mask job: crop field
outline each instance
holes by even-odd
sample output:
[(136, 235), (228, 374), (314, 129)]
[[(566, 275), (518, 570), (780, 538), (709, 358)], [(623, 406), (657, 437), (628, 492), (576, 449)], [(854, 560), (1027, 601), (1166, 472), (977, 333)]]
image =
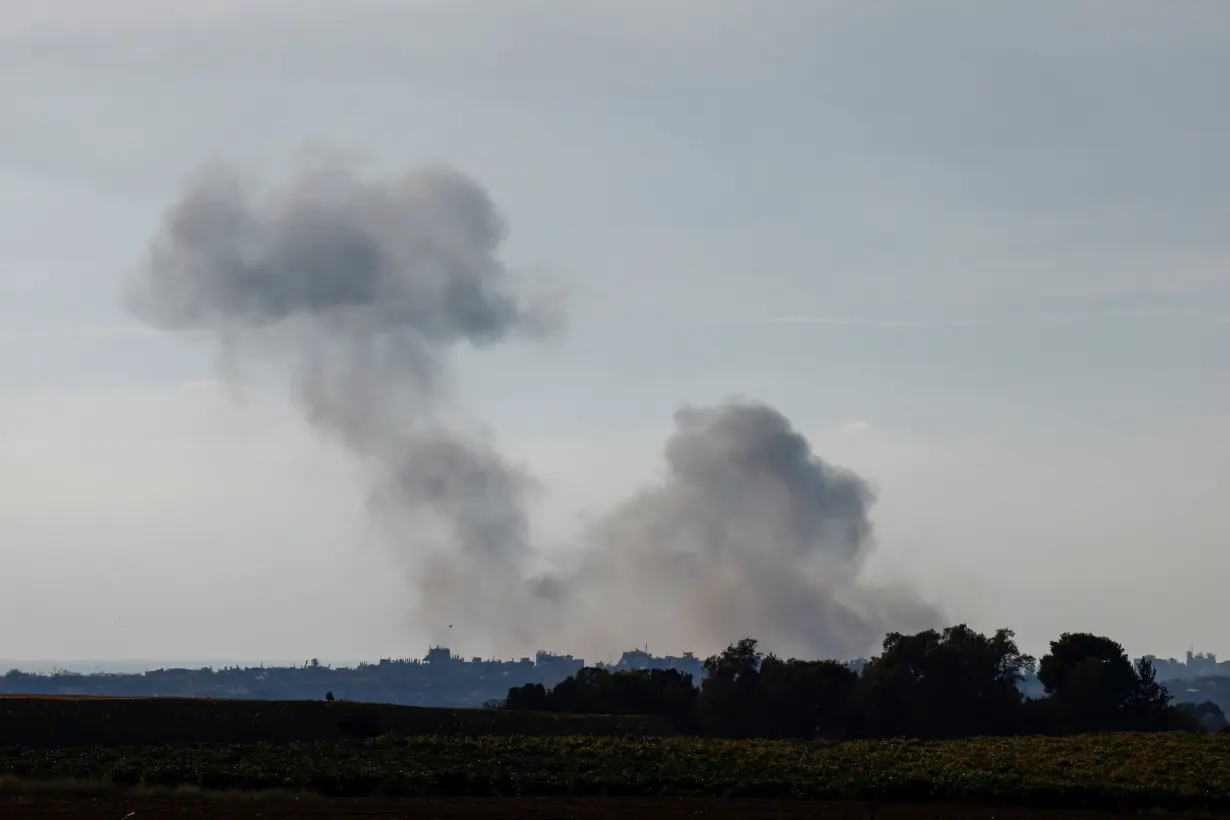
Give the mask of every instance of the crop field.
[(0, 816), (8, 820), (229, 820), (368, 820), (418, 818), (425, 820), (689, 820), (919, 820), (1109, 820), (1123, 815), (1084, 809), (1057, 810), (944, 804), (897, 804), (813, 803), (770, 800), (718, 800), (679, 798), (467, 798), (339, 801), (321, 800), (207, 798), (189, 801), (154, 798), (84, 801), (79, 800), (0, 798)]
[(941, 742), (887, 741), (816, 743), (781, 741), (719, 741), (688, 738), (391, 736), (338, 742), (64, 749), (9, 748), (0, 752), (0, 779), (27, 788), (34, 783), (93, 783), (120, 789), (196, 789), (208, 792), (304, 794), (348, 799), (533, 797), (578, 800), (621, 798), (668, 800), (708, 798), (835, 802), (861, 802), (1118, 810), (1171, 809), (1219, 811), (1230, 809), (1230, 736), (1193, 734), (1119, 734), (1070, 738), (996, 738)]
[(93, 745), (130, 746), (207, 743), (334, 741), (395, 733), (401, 735), (514, 735), (669, 736), (675, 733), (669, 724), (657, 718), (636, 716), (570, 715), (478, 709), (444, 709), (339, 701), (283, 701), (193, 698), (133, 698), (66, 696), (0, 696), (0, 745), (60, 747)]

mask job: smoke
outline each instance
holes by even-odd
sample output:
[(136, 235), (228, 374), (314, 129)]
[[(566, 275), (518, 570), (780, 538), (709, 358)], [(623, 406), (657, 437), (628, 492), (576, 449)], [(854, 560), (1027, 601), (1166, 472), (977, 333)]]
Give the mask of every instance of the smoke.
[(876, 645), (888, 630), (938, 623), (940, 615), (905, 589), (873, 586), (860, 579), (860, 572), (873, 544), (869, 509), (875, 498), (867, 483), (852, 472), (824, 463), (780, 412), (763, 404), (736, 398), (714, 408), (682, 408), (675, 416), (676, 430), (664, 447), (665, 479), (621, 504), (591, 529), (586, 560), (566, 585), (564, 604), (578, 641), (615, 646), (649, 635), (658, 645), (720, 648), (737, 636), (761, 636), (774, 651), (806, 657), (858, 657)]
[[(167, 211), (144, 264), (128, 285), (128, 302), (137, 315), (160, 329), (205, 332), (216, 338), (225, 375), (235, 378), (248, 367), (265, 366), (288, 378), (309, 422), (373, 466), (378, 486), (371, 503), (423, 577), (434, 574), (431, 593), (480, 567), (486, 578), (519, 576), (529, 552), (524, 496), (533, 487), (525, 474), (502, 458), (451, 405), (449, 354), (459, 345), (488, 346), (518, 336), (540, 336), (560, 328), (560, 315), (551, 300), (516, 293), (512, 278), (496, 254), (506, 230), (484, 189), (447, 167), (424, 168), (391, 178), (363, 176), (361, 167), (334, 153), (302, 155), (287, 179), (273, 182), (224, 163), (211, 163), (190, 179), (180, 200)], [(415, 515), (416, 528), (395, 531), (406, 514)]]
[(416, 580), (419, 623), (441, 639), (454, 619), (500, 648), (524, 651), (546, 644), (605, 654), (645, 640), (708, 651), (745, 634), (761, 637), (777, 650), (822, 656), (859, 655), (873, 647), (887, 629), (936, 623), (937, 614), (904, 590), (874, 589), (859, 578), (871, 544), (871, 489), (856, 475), (821, 462), (781, 413), (762, 405), (736, 400), (711, 409), (681, 409), (665, 452), (667, 478), (618, 506), (581, 536), (586, 557), (573, 572), (535, 578), (526, 502), (535, 485), (522, 469), (507, 462), (452, 400), (450, 354), (460, 345), (482, 347), (557, 333), (564, 325), (558, 302), (520, 287), (497, 255), (507, 231), (488, 195), (474, 180), (446, 167), (428, 167), (389, 177), (365, 175), (359, 165), (335, 154), (303, 155), (286, 179), (273, 180), (222, 162), (210, 163), (189, 180), (180, 199), (166, 212), (143, 265), (128, 283), (127, 300), (137, 316), (160, 330), (204, 332), (216, 342), (223, 376), (239, 380), (246, 368), (263, 367), (286, 379), (314, 428), (337, 439), (374, 471), (371, 508)]

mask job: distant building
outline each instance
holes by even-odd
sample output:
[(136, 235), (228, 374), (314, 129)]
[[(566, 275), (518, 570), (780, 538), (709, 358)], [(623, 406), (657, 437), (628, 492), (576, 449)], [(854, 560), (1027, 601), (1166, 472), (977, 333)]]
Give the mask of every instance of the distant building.
[(1185, 680), (1195, 678), (1230, 677), (1230, 663), (1218, 660), (1216, 654), (1211, 652), (1195, 652), (1188, 649), (1183, 660), (1172, 658), (1160, 658), (1154, 655), (1144, 655), (1141, 659), (1151, 661), (1159, 681)]
[(541, 650), (536, 653), (535, 660), (535, 668), (543, 677), (556, 678), (560, 680), (573, 676), (583, 668), (585, 664), (584, 660), (568, 655), (557, 655)]
[(681, 656), (667, 656), (657, 657), (644, 650), (636, 649), (624, 652), (617, 663), (606, 667), (613, 671), (657, 669), (673, 669), (686, 674), (691, 674), (694, 682), (698, 684), (705, 675), (704, 663), (691, 652), (686, 652)]

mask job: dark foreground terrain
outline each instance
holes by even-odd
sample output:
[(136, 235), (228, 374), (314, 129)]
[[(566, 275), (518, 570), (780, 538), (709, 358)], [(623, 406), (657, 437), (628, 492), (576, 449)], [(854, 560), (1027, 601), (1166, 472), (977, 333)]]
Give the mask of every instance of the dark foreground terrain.
[(374, 706), (357, 703), (0, 698), (0, 818), (80, 817), (125, 820), (165, 817), (671, 818), (675, 817), (978, 818), (1090, 818), (1119, 813), (1230, 813), (1230, 734), (1128, 733), (1058, 737), (995, 737), (945, 741), (890, 740), (845, 742), (743, 741), (654, 736), (654, 726), (639, 719)]
[(338, 741), (393, 733), (400, 735), (550, 736), (567, 735), (611, 736), (634, 735), (665, 736), (675, 733), (668, 722), (651, 716), (575, 715), (483, 709), (451, 709), (341, 701), (276, 701), (216, 698), (151, 698), (27, 695), (0, 695), (0, 745), (54, 748), (91, 745), (128, 746), (217, 743)]
[(0, 747), (0, 794), (101, 797), (132, 792), (144, 797), (159, 792), (180, 796), (223, 793), (324, 799), (473, 798), (647, 799), (680, 798), (804, 800), (814, 802), (992, 805), (1060, 809), (1230, 811), (1230, 735), (1152, 733), (1047, 737), (987, 738), (929, 742), (903, 740), (846, 742), (732, 741), (680, 738), (556, 736), (383, 736), (337, 742), (54, 748)]
[(1105, 820), (1122, 815), (1090, 810), (1054, 810), (936, 804), (871, 806), (867, 804), (753, 800), (598, 798), (471, 798), (411, 799), (396, 801), (303, 799), (126, 799), (81, 800), (62, 799), (0, 798), (0, 817), (24, 820), (159, 820), (166, 818), (232, 818), (239, 820), (277, 820), (284, 818), (315, 820), (375, 820), (379, 818), (420, 818), (427, 820), (666, 820), (793, 820), (812, 817), (827, 820), (1042, 820)]

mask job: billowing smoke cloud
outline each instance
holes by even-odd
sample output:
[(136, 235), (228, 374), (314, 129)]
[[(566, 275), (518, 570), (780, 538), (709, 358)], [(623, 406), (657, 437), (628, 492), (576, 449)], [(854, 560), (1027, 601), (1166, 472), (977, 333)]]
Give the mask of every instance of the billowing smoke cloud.
[(872, 589), (858, 577), (871, 543), (870, 490), (859, 477), (821, 462), (783, 416), (769, 407), (742, 401), (677, 413), (677, 431), (666, 445), (667, 479), (620, 505), (582, 536), (585, 557), (578, 569), (555, 577), (528, 577), (534, 551), (524, 502), (533, 485), (526, 473), (505, 461), (450, 400), (450, 354), (457, 345), (486, 346), (561, 330), (561, 315), (554, 301), (521, 292), (497, 255), (506, 230), (487, 193), (472, 180), (448, 168), (423, 168), (396, 177), (371, 177), (337, 155), (305, 156), (286, 180), (272, 182), (217, 162), (191, 178), (181, 199), (167, 211), (141, 271), (129, 282), (129, 304), (142, 319), (166, 331), (202, 331), (217, 339), (223, 372), (236, 378), (245, 367), (262, 366), (290, 379), (307, 419), (319, 430), (337, 437), (377, 474), (372, 506), (416, 581), (420, 624), (442, 638), (452, 620), (504, 651), (526, 651), (545, 644), (601, 655), (644, 642), (708, 651), (744, 634), (761, 637), (778, 651), (830, 656), (862, 655), (889, 629), (934, 624), (937, 614), (901, 590)]
[(761, 636), (774, 651), (808, 657), (856, 657), (869, 651), (888, 630), (937, 623), (939, 614), (902, 588), (877, 588), (859, 580), (860, 571), (873, 543), (868, 512), (874, 498), (870, 488), (858, 475), (825, 463), (814, 455), (807, 440), (776, 409), (749, 401), (733, 400), (711, 409), (683, 408), (676, 415), (676, 431), (665, 446), (666, 476), (660, 484), (646, 489), (616, 508), (592, 529), (586, 561), (564, 588), (570, 623), (579, 625), (591, 645), (618, 646), (636, 637), (666, 646), (722, 647), (736, 636)]
[(449, 406), (449, 354), (458, 344), (491, 345), (518, 335), (536, 336), (559, 327), (551, 301), (519, 296), (496, 254), (506, 231), (486, 192), (467, 177), (446, 168), (426, 168), (388, 179), (369, 177), (337, 154), (305, 154), (287, 180), (271, 183), (224, 163), (211, 163), (190, 180), (182, 197), (166, 214), (143, 267), (129, 285), (128, 300), (139, 317), (162, 329), (204, 331), (216, 335), (228, 374), (259, 364), (289, 376), (310, 422), (374, 465), (381, 484), (372, 501), (384, 520), (397, 524), (398, 514), (418, 514), (397, 545), (415, 560), (420, 575), (436, 575), (429, 589), (459, 588), (451, 574), (518, 578), (529, 551), (524, 499), (528, 480), (472, 431), (459, 428), (465, 418)]

